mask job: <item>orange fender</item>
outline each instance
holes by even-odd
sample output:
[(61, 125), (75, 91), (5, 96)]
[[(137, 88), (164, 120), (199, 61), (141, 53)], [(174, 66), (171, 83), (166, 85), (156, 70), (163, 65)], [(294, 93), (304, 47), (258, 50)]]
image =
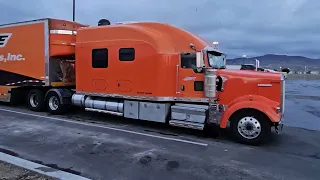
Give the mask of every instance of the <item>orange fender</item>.
[(281, 118), (281, 114), (277, 114), (276, 107), (280, 104), (276, 102), (261, 96), (255, 95), (247, 95), (242, 97), (238, 98), (230, 103), (223, 114), (220, 123), (220, 127), (222, 128), (226, 128), (228, 121), (232, 114), (241, 109), (248, 108), (254, 109), (258, 110), (262, 112), (273, 122), (279, 122)]

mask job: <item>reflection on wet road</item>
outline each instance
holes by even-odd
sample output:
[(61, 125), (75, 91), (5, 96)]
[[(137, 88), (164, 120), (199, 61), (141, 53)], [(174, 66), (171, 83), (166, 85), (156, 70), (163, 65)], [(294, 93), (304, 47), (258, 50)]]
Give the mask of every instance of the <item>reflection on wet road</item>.
[(286, 80), (286, 95), (285, 124), (289, 126), (298, 127), (313, 130), (320, 130), (320, 80), (312, 80), (308, 81), (302, 80)]

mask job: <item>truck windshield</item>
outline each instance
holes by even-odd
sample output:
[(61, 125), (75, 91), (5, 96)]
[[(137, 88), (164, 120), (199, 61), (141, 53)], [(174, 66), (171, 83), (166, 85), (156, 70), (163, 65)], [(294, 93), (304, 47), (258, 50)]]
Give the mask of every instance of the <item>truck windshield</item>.
[(213, 51), (207, 51), (208, 59), (210, 67), (220, 69), (224, 69), (226, 68), (225, 61), (225, 55), (221, 53)]

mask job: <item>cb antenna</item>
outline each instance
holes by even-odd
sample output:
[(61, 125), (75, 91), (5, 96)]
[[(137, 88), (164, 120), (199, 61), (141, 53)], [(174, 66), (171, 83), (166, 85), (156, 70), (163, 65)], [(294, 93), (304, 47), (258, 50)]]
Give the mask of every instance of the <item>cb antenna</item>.
[(73, 0), (73, 21), (75, 21), (75, 0)]

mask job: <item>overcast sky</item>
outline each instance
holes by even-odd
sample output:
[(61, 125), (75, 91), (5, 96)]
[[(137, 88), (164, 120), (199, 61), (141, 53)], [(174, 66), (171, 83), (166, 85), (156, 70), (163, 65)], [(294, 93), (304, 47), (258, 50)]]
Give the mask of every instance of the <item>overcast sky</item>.
[[(229, 58), (234, 57), (239, 57), (246, 53), (247, 57), (272, 53), (276, 54), (299, 55), (310, 57), (320, 58), (320, 0), (207, 0), (96, 0), (76, 0), (76, 20), (81, 23), (92, 25), (96, 25), (99, 19), (104, 18), (108, 19), (113, 23), (121, 21), (154, 21), (165, 22), (185, 29), (197, 34), (211, 41), (219, 41), (221, 50), (225, 52)], [(72, 0), (0, 0), (0, 5), (2, 9), (0, 20), (0, 24), (47, 17), (72, 20)]]

